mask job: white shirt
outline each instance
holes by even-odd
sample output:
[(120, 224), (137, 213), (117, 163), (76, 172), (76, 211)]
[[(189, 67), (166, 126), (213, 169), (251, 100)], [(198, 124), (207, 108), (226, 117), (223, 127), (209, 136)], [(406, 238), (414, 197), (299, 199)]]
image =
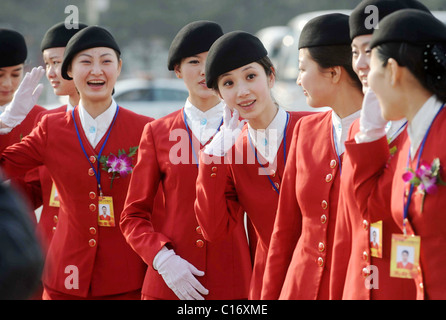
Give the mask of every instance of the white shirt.
[(337, 148), (338, 156), (344, 153), (345, 149), (345, 142), (347, 138), (349, 130), (353, 122), (360, 117), (360, 109), (352, 114), (346, 117), (341, 119), (333, 110), (332, 115), (332, 121), (334, 128), (334, 135), (335, 143)]
[(428, 129), (435, 117), (437, 113), (443, 104), (433, 95), (429, 98), (419, 110), (414, 117), (411, 122), (408, 126), (407, 130), (411, 145), (410, 150), (412, 161)]
[(190, 129), (195, 137), (199, 140), (201, 144), (206, 144), (210, 138), (214, 136), (218, 130), (222, 122), (223, 118), (224, 103), (223, 101), (218, 104), (205, 112), (201, 111), (196, 107), (187, 99), (185, 105), (184, 110), (186, 117), (187, 124)]
[(266, 129), (253, 129), (248, 122), (248, 133), (254, 146), (261, 155), (270, 163), (274, 163), (276, 156), (282, 140), (284, 136), (284, 132), (287, 122), (287, 114), (285, 110), (279, 108), (277, 113), (275, 117)]
[(95, 148), (99, 142), (103, 137), (107, 131), (111, 124), (115, 115), (117, 108), (116, 102), (112, 99), (111, 105), (100, 115), (93, 119), (90, 115), (84, 108), (81, 100), (79, 103), (79, 115), (81, 122), (82, 127), (89, 142)]

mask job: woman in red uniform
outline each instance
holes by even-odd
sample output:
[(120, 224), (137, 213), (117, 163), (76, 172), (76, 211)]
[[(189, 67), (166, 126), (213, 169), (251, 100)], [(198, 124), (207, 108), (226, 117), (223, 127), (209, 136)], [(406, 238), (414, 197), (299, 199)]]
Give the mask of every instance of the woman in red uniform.
[[(179, 78), (183, 79), (189, 91), (189, 96), (183, 109), (155, 121), (146, 126), (141, 140), (139, 157), (133, 174), (125, 208), (121, 220), (121, 228), (129, 243), (148, 265), (143, 290), (143, 299), (246, 299), (248, 295), (249, 282), (251, 275), (251, 261), (243, 221), (234, 227), (234, 232), (216, 242), (206, 242), (195, 216), (194, 208), (196, 179), (198, 174), (198, 159), (200, 151), (219, 129), (223, 121), (223, 103), (205, 83), (205, 64), (209, 49), (214, 41), (224, 34), (220, 26), (214, 22), (204, 21), (195, 21), (183, 27), (176, 36), (170, 47), (168, 66)], [(157, 210), (154, 205), (158, 189), (162, 190), (165, 206), (164, 210)]]
[[(39, 114), (47, 109), (36, 104), (39, 97), (43, 89), (43, 85), (36, 87), (42, 75), (44, 70), (34, 69), (31, 74), (24, 79), (23, 75), (27, 56), (27, 47), (23, 35), (15, 31), (6, 29), (0, 29), (0, 43), (2, 43), (0, 50), (0, 129), (0, 150), (1, 150), (15, 143), (20, 142), (22, 138), (30, 133), (34, 127)], [(29, 184), (25, 183), (25, 175), (15, 178), (13, 183), (28, 200), (30, 206), (40, 206), (39, 199), (36, 199), (33, 194), (38, 193), (40, 189), (33, 184)], [(38, 173), (37, 169), (30, 171), (29, 175), (33, 177), (37, 177)], [(30, 217), (35, 220), (34, 211)]]
[[(51, 27), (45, 34), (41, 43), (41, 49), (46, 69), (46, 76), (52, 87), (55, 95), (60, 96), (66, 96), (68, 99), (67, 104), (60, 107), (42, 112), (35, 121), (39, 122), (45, 114), (59, 113), (62, 118), (65, 112), (71, 112), (79, 102), (79, 94), (72, 80), (67, 80), (62, 77), (61, 68), (66, 45), (73, 35), (88, 26), (79, 23), (79, 29), (67, 29), (63, 21)], [(38, 224), (38, 230), (43, 242), (43, 246), (47, 249), (57, 225), (60, 202), (55, 198), (58, 194), (50, 174), (47, 168), (42, 166), (38, 168), (39, 173), (37, 177), (31, 177), (32, 183), (36, 183), (36, 178), (39, 186), (39, 194), (34, 196), (41, 198), (39, 202), (42, 206), (40, 217)]]
[[(446, 227), (443, 210), (446, 197), (446, 188), (443, 183), (446, 176), (444, 165), (446, 158), (443, 142), (446, 137), (445, 125), (446, 117), (444, 106), (446, 99), (445, 91), (446, 83), (446, 26), (430, 14), (419, 10), (405, 9), (390, 14), (380, 22), (380, 28), (374, 32), (370, 45), (372, 51), (370, 72), (368, 76), (369, 84), (378, 98), (379, 104), (369, 105), (366, 114), (368, 121), (374, 124), (376, 131), (381, 131), (381, 138), (364, 144), (377, 155), (372, 159), (364, 159), (363, 163), (367, 162), (371, 164), (368, 176), (362, 175), (361, 180), (366, 184), (382, 172), (389, 155), (389, 151), (384, 134), (385, 120), (395, 120), (406, 118), (408, 122), (408, 138), (402, 146), (398, 156), (392, 188), (391, 206), (393, 218), (402, 231), (398, 237), (401, 245), (412, 239), (412, 248), (420, 247), (419, 258), (411, 262), (419, 266), (411, 276), (415, 279), (418, 299), (445, 299), (446, 278), (442, 268), (446, 261), (444, 256)], [(392, 258), (391, 265), (395, 262)]]
[[(206, 240), (215, 241), (231, 232), (233, 228), (242, 222), (246, 212), (255, 229), (257, 242), (249, 299), (260, 299), (261, 288), (267, 253), (277, 207), (281, 179), (285, 165), (294, 126), (299, 118), (309, 113), (305, 112), (287, 112), (279, 107), (272, 98), (271, 92), (275, 79), (275, 70), (262, 43), (254, 36), (248, 33), (236, 31), (226, 34), (217, 40), (211, 48), (206, 64), (206, 79), (208, 87), (213, 88), (226, 103), (226, 118), (223, 127), (209, 145), (205, 147), (201, 157), (197, 187), (196, 214)], [(224, 146), (225, 136), (235, 137), (237, 133), (242, 135), (237, 141), (233, 140), (235, 146), (228, 158), (224, 158), (227, 149), (233, 146), (231, 142)], [(244, 123), (238, 121), (238, 114), (249, 123), (241, 129)], [(214, 156), (206, 160), (207, 154)], [(234, 110), (232, 118), (229, 109)], [(256, 192), (251, 191), (255, 184)]]
[[(386, 168), (386, 175), (382, 176), (380, 180), (368, 185), (371, 189), (357, 188), (353, 182), (353, 174), (359, 174), (359, 170), (353, 171), (352, 163), (356, 163), (355, 158), (370, 157), (368, 149), (364, 149), (353, 140), (359, 131), (360, 123), (358, 118), (352, 125), (346, 144), (346, 150), (343, 161), (343, 173), (341, 177), (341, 187), (333, 249), (333, 257), (330, 295), (330, 299), (370, 299), (374, 300), (389, 299), (415, 299), (415, 288), (412, 281), (406, 279), (390, 278), (390, 261), (391, 235), (399, 230), (390, 214), (390, 193), (388, 189), (391, 185), (398, 153), (407, 136), (406, 131), (406, 119), (386, 123), (386, 135), (393, 154)], [(370, 70), (370, 50), (369, 45), (374, 28), (366, 28), (370, 13), (365, 9), (369, 6), (373, 6), (378, 10), (380, 19), (397, 10), (408, 8), (414, 8), (429, 11), (424, 5), (417, 1), (365, 0), (358, 4), (349, 17), (350, 35), (352, 42), (352, 60), (353, 68), (362, 82), (364, 94), (368, 89), (367, 76)], [(380, 240), (378, 248), (375, 243), (372, 249), (373, 234)], [(362, 103), (373, 103), (373, 97), (368, 96)], [(358, 135), (358, 139), (365, 139), (365, 133)]]
[[(121, 70), (120, 50), (111, 34), (101, 27), (94, 26), (83, 29), (71, 38), (67, 45), (62, 66), (62, 77), (73, 80), (80, 94), (79, 106), (62, 117), (58, 114), (45, 115), (35, 130), (20, 142), (3, 151), (1, 161), (3, 167), (10, 175), (16, 175), (36, 166), (45, 165), (49, 170), (57, 188), (61, 205), (57, 227), (47, 253), (43, 278), (44, 288), (43, 299), (140, 299), (142, 282), (146, 267), (144, 263), (126, 242), (118, 225), (129, 183), (132, 166), (132, 155), (136, 151), (144, 126), (152, 119), (119, 107), (112, 98), (112, 91)], [(101, 205), (108, 205), (115, 223), (99, 219)]]
[(342, 166), (343, 145), (351, 122), (358, 117), (362, 99), (361, 85), (351, 66), (351, 53), (348, 20), (348, 16), (341, 14), (329, 14), (314, 18), (305, 25), (299, 40), (299, 63), (300, 73), (297, 82), (302, 86), (309, 105), (315, 107), (330, 106), (332, 110), (303, 117), (295, 126), (280, 193), (278, 209), (270, 244), (262, 290), (262, 299), (329, 299), (329, 281), (334, 230), (339, 192), (339, 183)]

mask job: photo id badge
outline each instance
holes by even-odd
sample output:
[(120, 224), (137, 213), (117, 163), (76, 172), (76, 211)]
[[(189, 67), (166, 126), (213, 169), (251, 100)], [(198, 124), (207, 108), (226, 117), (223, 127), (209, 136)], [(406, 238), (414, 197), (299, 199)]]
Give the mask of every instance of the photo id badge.
[(59, 196), (54, 182), (53, 181), (52, 185), (50, 197), (49, 202), (49, 206), (54, 207), (60, 207), (60, 205)]
[(104, 196), (100, 197), (98, 197), (98, 224), (99, 226), (110, 227), (114, 227), (115, 225), (115, 221), (113, 207), (113, 201), (112, 197)]
[(407, 278), (413, 278), (417, 272), (419, 264), (420, 242), (420, 236), (398, 234), (392, 234), (391, 262), (390, 269), (390, 277)]
[(374, 257), (378, 258), (382, 258), (382, 237), (383, 231), (382, 224), (382, 220), (370, 224), (370, 248), (371, 256)]

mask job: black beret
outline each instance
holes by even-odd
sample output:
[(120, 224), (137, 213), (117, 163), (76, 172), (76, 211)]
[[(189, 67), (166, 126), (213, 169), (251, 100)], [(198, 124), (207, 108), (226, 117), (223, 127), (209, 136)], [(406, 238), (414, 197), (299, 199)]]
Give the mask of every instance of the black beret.
[(61, 73), (63, 78), (67, 80), (72, 80), (72, 78), (68, 76), (67, 72), (72, 60), (76, 54), (84, 50), (92, 48), (101, 47), (105, 47), (113, 49), (121, 55), (120, 49), (110, 32), (103, 28), (98, 26), (90, 26), (83, 29), (74, 35), (68, 42), (65, 50), (64, 57), (61, 69)]
[(353, 39), (358, 36), (372, 34), (375, 29), (370, 26), (366, 26), (366, 19), (370, 17), (372, 12), (366, 11), (367, 6), (375, 6), (378, 10), (378, 21), (373, 21), (373, 23), (378, 23), (386, 16), (398, 10), (405, 9), (416, 9), (428, 12), (430, 12), (426, 6), (417, 0), (362, 0), (355, 8), (350, 15), (349, 21), (350, 31), (350, 38)]
[(350, 45), (351, 41), (349, 35), (349, 23), (348, 25), (349, 16), (341, 13), (332, 13), (318, 16), (307, 22), (301, 32), (299, 39), (299, 49), (303, 48), (324, 46), (341, 45)]
[(0, 29), (0, 67), (6, 67), (18, 65), (24, 63), (27, 57), (27, 48), (25, 40), (22, 34), (12, 30), (6, 29)]
[(263, 44), (257, 37), (249, 33), (241, 31), (234, 31), (226, 34), (219, 38), (210, 48), (206, 62), (205, 70), (206, 82), (208, 88), (211, 88), (219, 76), (227, 72), (241, 67), (250, 63), (255, 62), (265, 57), (268, 53)]
[(382, 20), (378, 29), (374, 31), (370, 44), (370, 48), (373, 48), (384, 43), (393, 42), (407, 42), (407, 43), (423, 45), (431, 43), (446, 43), (446, 26), (431, 14), (415, 9), (402, 9), (404, 10), (399, 10), (387, 16)]
[(48, 29), (42, 40), (41, 45), (41, 51), (43, 51), (50, 48), (65, 47), (70, 39), (79, 31), (87, 27), (86, 24), (79, 23), (78, 28), (67, 29), (64, 22), (62, 22), (55, 25)]
[(172, 71), (177, 63), (181, 62), (181, 59), (205, 52), (209, 51), (211, 46), (223, 33), (221, 26), (214, 22), (208, 21), (195, 21), (184, 26), (177, 34), (171, 44), (168, 55), (168, 69)]

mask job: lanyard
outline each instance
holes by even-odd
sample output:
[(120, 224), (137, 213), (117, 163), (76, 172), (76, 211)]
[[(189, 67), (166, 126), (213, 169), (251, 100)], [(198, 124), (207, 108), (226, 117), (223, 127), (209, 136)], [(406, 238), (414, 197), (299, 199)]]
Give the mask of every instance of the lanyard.
[[(406, 223), (410, 204), (412, 195), (414, 190), (414, 185), (412, 182), (411, 184), (408, 196), (407, 201), (403, 200), (404, 204), (403, 221), (403, 229), (405, 235), (406, 233)], [(422, 153), (423, 152), (426, 140), (431, 128), (433, 123), (440, 112), (443, 108), (445, 104), (443, 104), (436, 114), (428, 128), (422, 141), (419, 151), (417, 159), (416, 170), (418, 170)], [(407, 169), (409, 166), (410, 161), (411, 157), (411, 153), (410, 150), (411, 146), (409, 146), (409, 150), (407, 162)]]
[(338, 159), (340, 174), (342, 174), (342, 164), (339, 152), (339, 150), (337, 142), (335, 129), (334, 125), (332, 125), (333, 129), (333, 138), (336, 154)]
[(74, 123), (79, 142), (83, 151), (84, 154), (91, 166), (94, 172), (98, 185), (99, 190), (100, 192), (100, 196), (103, 196), (101, 184), (101, 174), (99, 168), (100, 164), (99, 160), (101, 157), (104, 148), (107, 142), (118, 114), (119, 110), (119, 106), (117, 106), (117, 109), (115, 114), (111, 125), (109, 130), (108, 131), (106, 138), (98, 154), (97, 159), (97, 169), (95, 169), (91, 161), (90, 160), (88, 155), (82, 142), (81, 138), (75, 119), (75, 109), (72, 110), (72, 116)]
[[(286, 133), (289, 122), (289, 114), (287, 111), (287, 119), (286, 124), (284, 129), (283, 138), (283, 150), (284, 166), (285, 168), (286, 160)], [(263, 165), (259, 160), (256, 150), (253, 145), (249, 132), (247, 134), (252, 149), (258, 162), (262, 168), (266, 171), (266, 170)], [(269, 175), (266, 175), (270, 183), (273, 187), (275, 191), (279, 194), (280, 194), (279, 190), (278, 189), (272, 180)]]
[(393, 135), (389, 138), (388, 139), (388, 143), (390, 144), (393, 140), (400, 132), (406, 125), (408, 123), (406, 120), (405, 122)]
[[(191, 134), (187, 122), (186, 118), (186, 114), (183, 108), (183, 118), (186, 128), (189, 138), (190, 145), (195, 159), (197, 168), (199, 167), (199, 163), (197, 155), (194, 148)], [(214, 135), (219, 131), (223, 123), (223, 118), (215, 134)], [(207, 145), (207, 144), (210, 140), (204, 144)]]

